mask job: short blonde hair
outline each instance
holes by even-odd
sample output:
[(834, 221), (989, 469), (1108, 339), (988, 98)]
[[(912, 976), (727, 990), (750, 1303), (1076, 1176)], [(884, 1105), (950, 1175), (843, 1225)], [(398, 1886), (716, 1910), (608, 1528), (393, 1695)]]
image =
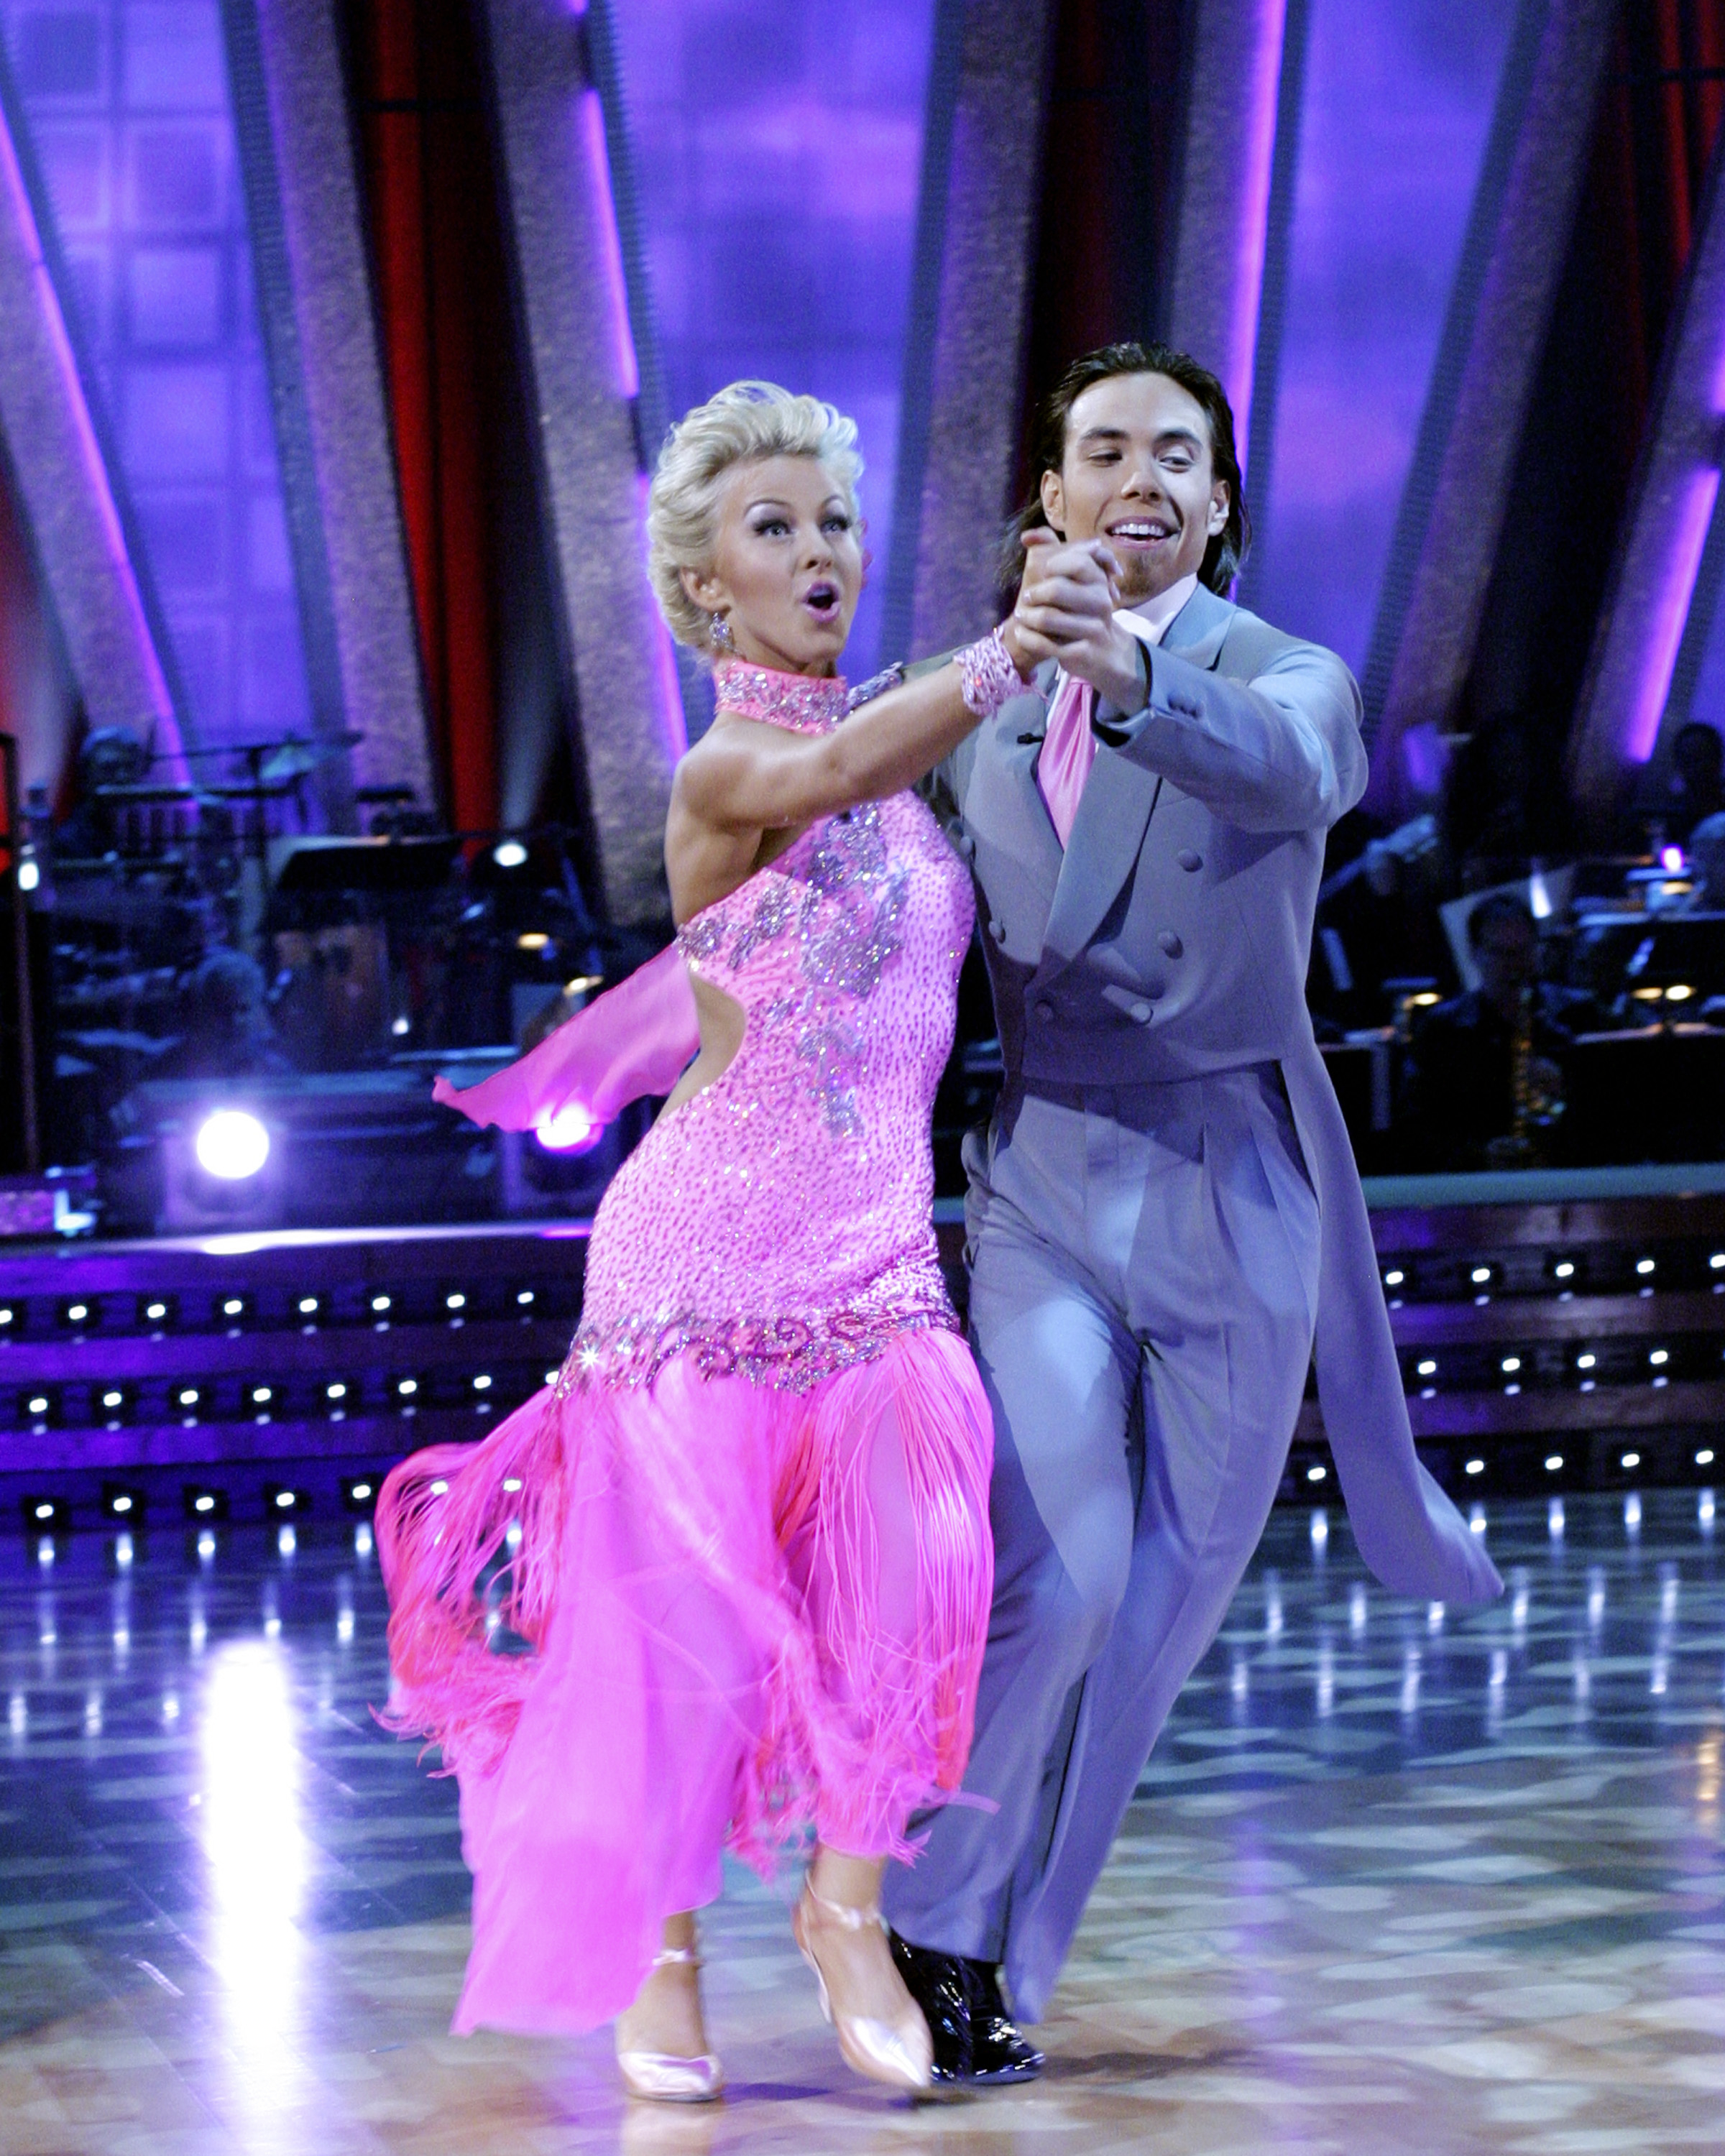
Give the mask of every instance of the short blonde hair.
[(660, 609), (674, 637), (685, 644), (705, 649), (710, 643), (711, 615), (692, 600), (681, 581), (685, 569), (704, 572), (711, 567), (718, 535), (718, 501), (724, 478), (733, 466), (783, 454), (813, 456), (826, 466), (853, 517), (859, 515), (855, 489), (864, 469), (855, 423), (819, 399), (760, 381), (740, 381), (723, 388), (671, 428), (661, 451), (648, 496), (649, 573)]

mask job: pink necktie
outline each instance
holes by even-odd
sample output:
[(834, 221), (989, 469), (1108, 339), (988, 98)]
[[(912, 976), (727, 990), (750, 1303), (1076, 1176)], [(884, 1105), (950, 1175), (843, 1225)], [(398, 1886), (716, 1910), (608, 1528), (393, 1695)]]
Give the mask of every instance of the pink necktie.
[(1078, 678), (1063, 675), (1051, 705), (1036, 773), (1039, 787), (1063, 849), (1066, 845), (1097, 748), (1091, 725), (1095, 691)]

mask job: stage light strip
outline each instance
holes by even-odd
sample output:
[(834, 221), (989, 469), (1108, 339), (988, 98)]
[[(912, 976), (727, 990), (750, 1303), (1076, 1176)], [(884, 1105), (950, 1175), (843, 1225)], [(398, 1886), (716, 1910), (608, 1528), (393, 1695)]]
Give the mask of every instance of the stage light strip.
[(1720, 436), (1725, 413), (1725, 145), (1716, 148), (1697, 223), (1686, 281), (1667, 339), (1669, 361), (1664, 391), (1628, 516), (1607, 607), (1601, 618), (1572, 737), (1572, 778), (1578, 803), (1596, 820), (1609, 817), (1620, 803), (1626, 784), (1654, 756), (1665, 721), (1681, 722), (1716, 598), (1720, 562), (1702, 579), (1703, 560), (1720, 552), (1707, 546), (1718, 495)]
[(1172, 341), (1204, 357), (1220, 376), (1233, 404), (1240, 461), (1245, 461), (1269, 234), (1272, 174), (1276, 164), (1288, 0), (1201, 0), (1194, 28), (1193, 71), (1170, 306)]

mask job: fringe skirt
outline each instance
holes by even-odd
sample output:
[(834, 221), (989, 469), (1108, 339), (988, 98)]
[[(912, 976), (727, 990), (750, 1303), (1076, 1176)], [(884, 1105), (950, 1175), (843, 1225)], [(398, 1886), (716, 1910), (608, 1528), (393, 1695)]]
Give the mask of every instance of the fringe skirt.
[(442, 1445), (410, 1457), (387, 1478), (377, 1512), (394, 1686), (385, 1725), (431, 1739), (459, 1781), (464, 1854), (475, 1876), (473, 1948), (454, 2027), (576, 2032), (627, 2007), (653, 1963), (665, 1916), (715, 1899), (726, 1846), (769, 1873), (776, 1854), (813, 1833), (843, 1853), (911, 1859), (911, 1815), (957, 1793), (967, 1761), (992, 1591), (990, 1409), (968, 1348), (950, 1331), (901, 1331), (878, 1355), (795, 1392), (701, 1372), (691, 1352), (665, 1363), (650, 1385), (609, 1387), (591, 1377), (536, 1396), (477, 1446)]

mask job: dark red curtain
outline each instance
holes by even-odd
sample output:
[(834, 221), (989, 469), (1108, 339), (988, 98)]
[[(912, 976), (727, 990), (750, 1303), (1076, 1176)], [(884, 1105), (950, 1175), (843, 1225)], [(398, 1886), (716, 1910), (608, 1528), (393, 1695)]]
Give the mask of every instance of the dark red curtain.
[(500, 367), (511, 345), (501, 218), (476, 42), (468, 10), (456, 0), (351, 0), (346, 13), (350, 59), (364, 151), (370, 225), (394, 445), (424, 665), (448, 814), (456, 829), (490, 829), (498, 818), (497, 672), (494, 527), (489, 487)]
[(1019, 490), (1026, 479), (1030, 416), (1073, 359), (1106, 342), (1154, 336), (1162, 326), (1181, 129), (1184, 14), (1183, 0), (1062, 0), (1056, 13), (1027, 352)]

